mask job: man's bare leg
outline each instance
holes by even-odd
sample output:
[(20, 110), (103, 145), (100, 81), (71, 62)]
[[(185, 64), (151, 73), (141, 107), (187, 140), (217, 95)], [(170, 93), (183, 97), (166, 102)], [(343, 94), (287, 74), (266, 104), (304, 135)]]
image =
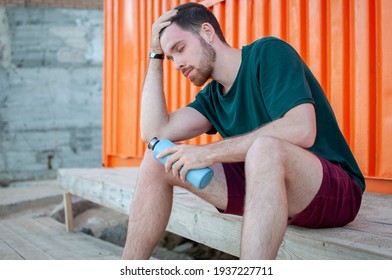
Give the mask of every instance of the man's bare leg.
[(151, 151), (146, 151), (144, 159), (140, 167), (140, 171), (135, 192), (132, 201), (129, 217), (128, 230), (126, 242), (123, 254), (123, 259), (149, 259), (154, 249), (165, 231), (171, 212), (173, 197), (173, 185), (180, 186), (185, 188), (219, 208), (225, 209), (227, 204), (227, 198), (226, 181), (224, 176), (223, 167), (219, 164), (213, 167), (214, 171), (214, 177), (210, 185), (202, 190), (198, 190), (192, 186), (184, 184), (170, 173), (165, 174), (163, 165), (153, 158)]
[(149, 259), (154, 249), (165, 230), (171, 211), (173, 195), (173, 188), (165, 183), (162, 179), (162, 172), (157, 172), (153, 169), (159, 166), (153, 160), (149, 160), (147, 154), (140, 167), (140, 171), (134, 195), (133, 196), (129, 217), (127, 238), (123, 254), (123, 259)]
[(266, 137), (256, 140), (248, 152), (245, 166), (247, 182), (244, 215), (241, 242), (241, 259), (275, 259), (286, 230), (288, 217), (292, 217), (306, 208), (318, 191), (322, 180), (322, 166), (317, 157), (305, 150), (281, 140)]

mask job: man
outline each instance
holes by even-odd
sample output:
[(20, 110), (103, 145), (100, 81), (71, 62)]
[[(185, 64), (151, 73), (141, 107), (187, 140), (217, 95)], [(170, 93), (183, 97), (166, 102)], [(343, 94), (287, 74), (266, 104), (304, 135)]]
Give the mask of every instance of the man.
[[(219, 132), (224, 139), (208, 145), (179, 145), (163, 151), (160, 156), (172, 154), (164, 166), (154, 159), (151, 152), (147, 150), (140, 168), (140, 173), (130, 212), (128, 233), (123, 259), (148, 259), (165, 230), (170, 215), (174, 185), (183, 187), (215, 206), (220, 212), (243, 215), (240, 259), (275, 259), (288, 223), (310, 228), (343, 226), (353, 220), (360, 208), (362, 193), (365, 188), (364, 180), (355, 160), (339, 129), (333, 113), (319, 84), (294, 49), (284, 42), (272, 37), (264, 38), (240, 49), (233, 48), (227, 44), (216, 19), (208, 9), (196, 3), (187, 3), (165, 13), (153, 24), (149, 65), (143, 88), (141, 108), (141, 128), (143, 140), (147, 142), (154, 136), (179, 141), (192, 138), (201, 134)], [(168, 114), (163, 89), (163, 54), (174, 63), (175, 67), (196, 85), (201, 86), (213, 78), (190, 105)], [(204, 190), (197, 190), (184, 180), (187, 171), (208, 166), (214, 170), (213, 180)]]

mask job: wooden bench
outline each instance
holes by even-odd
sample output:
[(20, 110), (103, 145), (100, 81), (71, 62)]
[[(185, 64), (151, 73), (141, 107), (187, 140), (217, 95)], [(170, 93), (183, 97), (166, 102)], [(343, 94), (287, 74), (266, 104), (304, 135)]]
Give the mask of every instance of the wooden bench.
[[(306, 229), (293, 226), (289, 226), (278, 254), (278, 259), (392, 259), (392, 196), (370, 193), (365, 193), (361, 209), (356, 220), (343, 228), (321, 229)], [(175, 192), (172, 213), (167, 230), (184, 237), (233, 255), (239, 256), (242, 217), (221, 214), (213, 207), (192, 194), (180, 188), (175, 188)], [(126, 214), (128, 214), (138, 172), (138, 168), (99, 168), (97, 169), (59, 169), (57, 178), (59, 185), (65, 190), (64, 199), (66, 207), (66, 224), (68, 231), (73, 231), (72, 218), (72, 206), (70, 202), (71, 195), (75, 195)]]

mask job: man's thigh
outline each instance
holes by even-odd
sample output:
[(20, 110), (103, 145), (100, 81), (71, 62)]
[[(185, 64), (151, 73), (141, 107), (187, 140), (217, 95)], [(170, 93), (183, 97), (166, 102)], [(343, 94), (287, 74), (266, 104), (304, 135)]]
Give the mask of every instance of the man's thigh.
[(315, 197), (320, 188), (323, 177), (323, 167), (318, 157), (314, 154), (304, 149), (287, 142), (283, 141), (281, 143), (284, 154), (285, 179), (288, 207), (288, 213), (289, 217), (292, 217), (305, 209)]
[(323, 167), (323, 177), (319, 191), (309, 205), (302, 211), (289, 220), (289, 224), (311, 228), (334, 227), (343, 226), (353, 221), (358, 213), (361, 204), (362, 196), (362, 191), (358, 183), (343, 170), (339, 164), (330, 162), (320, 157), (318, 157)]

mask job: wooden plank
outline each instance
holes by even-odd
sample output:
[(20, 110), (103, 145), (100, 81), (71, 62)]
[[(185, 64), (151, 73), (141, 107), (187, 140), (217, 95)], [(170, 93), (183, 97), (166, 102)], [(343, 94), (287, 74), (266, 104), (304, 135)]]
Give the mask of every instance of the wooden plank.
[[(278, 255), (279, 258), (312, 259), (392, 259), (392, 224), (391, 220), (392, 204), (392, 196), (365, 193), (361, 210), (356, 220), (344, 228), (312, 230), (289, 226)], [(212, 206), (190, 193), (180, 188), (175, 188), (173, 207), (167, 230), (230, 254), (238, 256), (239, 252), (242, 217), (231, 215), (222, 215)], [(113, 168), (109, 169), (78, 169), (58, 170), (58, 184), (67, 191), (99, 204), (106, 206), (123, 213), (128, 214), (131, 200), (136, 181), (138, 168)]]
[(66, 230), (68, 232), (73, 232), (74, 230), (73, 218), (72, 201), (72, 194), (68, 192), (66, 192), (63, 197), (64, 203), (64, 211)]
[(355, 230), (366, 233), (370, 233), (382, 236), (391, 237), (392, 239), (392, 196), (373, 193), (365, 193), (359, 214), (355, 221), (351, 223), (345, 227), (350, 229)]
[(363, 219), (359, 216), (355, 221), (355, 222), (348, 224), (345, 228), (354, 230), (365, 233), (365, 234), (370, 233), (386, 237), (392, 238), (392, 225), (383, 223), (368, 221), (367, 221)]
[[(15, 259), (25, 259), (44, 260), (49, 260), (54, 258), (44, 252), (38, 247), (34, 244), (25, 238), (21, 232), (17, 231), (7, 225), (9, 224), (3, 221), (0, 224), (0, 239), (9, 246), (9, 249), (14, 251), (14, 253), (19, 257), (15, 257)], [(0, 255), (0, 259), (8, 259), (6, 260), (14, 259), (12, 256), (3, 255), (3, 251)]]
[(137, 177), (138, 168), (115, 168), (99, 169), (76, 169), (58, 170), (58, 181), (62, 186), (63, 188), (72, 193), (96, 203), (124, 213), (128, 215), (130, 208), (131, 198)]
[(306, 229), (298, 227), (290, 226), (287, 231), (278, 255), (278, 259), (391, 259), (392, 253), (392, 238), (380, 238), (380, 236), (373, 234), (364, 234), (360, 232), (351, 230), (344, 228), (322, 229)]
[[(68, 233), (64, 231), (64, 225), (48, 217), (30, 219), (19, 219), (7, 220), (2, 222), (3, 226), (9, 229), (12, 233), (21, 237), (20, 244), (15, 248), (27, 259), (59, 259), (63, 260), (70, 259), (78, 259), (82, 260), (89, 259), (119, 259), (121, 256), (122, 248), (118, 246), (79, 232)], [(28, 254), (22, 248), (29, 244), (34, 250), (34, 255)], [(7, 240), (11, 237), (8, 235)]]
[(359, 214), (360, 218), (365, 220), (374, 222), (378, 223), (382, 223), (392, 225), (392, 195), (372, 193), (365, 192)]
[[(34, 220), (15, 220), (3, 222), (9, 229), (23, 237), (25, 244), (32, 244), (36, 248), (36, 252), (42, 253), (48, 256), (47, 259), (71, 259), (72, 254), (73, 256), (72, 249), (65, 247), (64, 249), (64, 240), (59, 236), (51, 236), (45, 232), (38, 226)], [(32, 256), (27, 256), (26, 259), (36, 259)], [(54, 242), (53, 238), (57, 238), (58, 244)], [(78, 256), (78, 252), (76, 252), (75, 256)]]
[(15, 251), (4, 239), (3, 241), (1, 237), (0, 239), (0, 260), (23, 260), (22, 256)]
[(105, 241), (89, 235), (79, 232), (74, 232), (70, 234), (64, 231), (64, 225), (48, 217), (44, 217), (37, 219), (35, 219), (41, 226), (43, 232), (48, 232), (52, 237), (54, 231), (57, 237), (53, 240), (58, 244), (57, 238), (59, 237), (66, 242), (62, 244), (68, 248), (72, 248), (72, 251), (76, 251), (81, 252), (81, 259), (97, 259), (116, 260), (120, 259), (122, 254), (123, 248), (119, 246)]
[(231, 215), (223, 215), (217, 211), (214, 207), (188, 192), (180, 193), (185, 191), (176, 188), (176, 194), (174, 198), (171, 216), (168, 225), (167, 230), (190, 239), (230, 254), (237, 256), (239, 256), (239, 244), (242, 222), (242, 217)]

